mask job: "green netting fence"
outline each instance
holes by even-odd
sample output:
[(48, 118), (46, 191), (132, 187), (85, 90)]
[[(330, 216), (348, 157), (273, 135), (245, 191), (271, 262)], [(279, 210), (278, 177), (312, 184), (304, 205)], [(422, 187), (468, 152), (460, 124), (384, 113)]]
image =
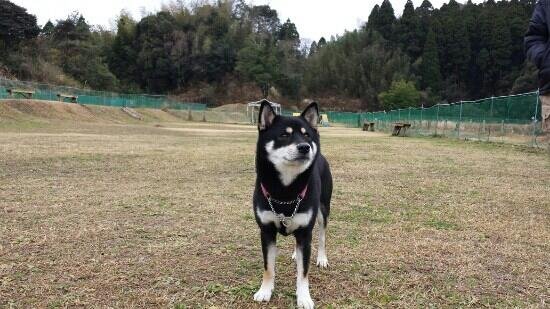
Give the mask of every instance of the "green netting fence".
[[(397, 122), (409, 123), (412, 127), (406, 132), (410, 135), (457, 137), (465, 139), (495, 141), (510, 141), (516, 143), (536, 143), (536, 138), (541, 132), (541, 109), (538, 92), (531, 92), (522, 94), (488, 98), (472, 101), (463, 101), (447, 104), (438, 104), (430, 107), (410, 108), (376, 112), (326, 112), (331, 126), (362, 127), (365, 122), (374, 123), (374, 131), (391, 132)], [(245, 106), (235, 106), (231, 108), (207, 108), (207, 104), (191, 102), (180, 102), (167, 96), (139, 94), (123, 94), (28, 82), (16, 81), (0, 78), (0, 99), (11, 98), (6, 90), (11, 89), (34, 91), (32, 99), (58, 101), (58, 94), (78, 96), (78, 103), (119, 107), (166, 109), (174, 110), (174, 114), (188, 120), (224, 123), (251, 123)], [(283, 115), (293, 115), (291, 110), (282, 110)]]
[(541, 133), (541, 109), (538, 92), (531, 92), (522, 94), (488, 98), (472, 101), (464, 101), (448, 104), (438, 104), (430, 107), (408, 108), (388, 111), (356, 113), (346, 112), (327, 112), (330, 122), (336, 125), (342, 125), (348, 127), (361, 127), (366, 122), (374, 123), (375, 131), (389, 131), (393, 130), (395, 123), (408, 123), (412, 125), (408, 131), (410, 135), (437, 135), (471, 139), (487, 140), (502, 139), (514, 139), (518, 141), (529, 140)]
[(167, 96), (159, 95), (135, 94), (125, 94), (74, 88), (73, 87), (59, 86), (30, 82), (17, 81), (0, 78), (0, 99), (7, 99), (11, 97), (7, 90), (12, 89), (30, 91), (34, 91), (32, 99), (41, 100), (58, 101), (58, 94), (73, 96), (78, 96), (77, 102), (81, 104), (100, 105), (118, 107), (145, 108), (160, 109), (188, 110), (199, 111), (206, 110), (207, 105), (203, 103), (187, 102), (180, 102)]

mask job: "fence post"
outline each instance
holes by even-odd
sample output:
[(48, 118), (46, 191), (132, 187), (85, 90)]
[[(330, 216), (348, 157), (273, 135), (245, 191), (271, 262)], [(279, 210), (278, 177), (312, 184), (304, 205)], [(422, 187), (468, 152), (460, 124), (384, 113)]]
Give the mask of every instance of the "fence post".
[[(494, 98), (492, 95), (491, 99), (490, 112), (489, 116), (489, 120), (491, 120), (493, 116), (493, 104)], [(488, 134), (487, 141), (490, 141), (491, 131), (490, 121), (488, 121)]]
[(504, 142), (504, 120), (502, 120), (501, 123), (501, 142)]
[(463, 101), (460, 101), (460, 107), (459, 118), (458, 127), (457, 138), (460, 139), (460, 129), (462, 117)]
[(422, 121), (424, 121), (424, 119), (422, 119), (422, 115), (424, 111), (424, 103), (422, 103), (422, 107), (420, 107), (420, 126), (422, 126)]
[(437, 104), (437, 112), (436, 117), (435, 132), (436, 137), (437, 135), (437, 130), (439, 119), (439, 114), (440, 104)]
[(422, 128), (423, 122), (423, 111), (424, 107), (422, 102), (420, 113), (420, 128)]
[(533, 118), (533, 137), (532, 146), (534, 146), (537, 144), (536, 141), (536, 127), (537, 121), (538, 107), (540, 98), (539, 93), (540, 89), (537, 90), (536, 98), (535, 102), (536, 102), (535, 108), (535, 112)]
[(481, 136), (482, 124), (480, 121), (478, 124), (478, 141), (481, 141)]

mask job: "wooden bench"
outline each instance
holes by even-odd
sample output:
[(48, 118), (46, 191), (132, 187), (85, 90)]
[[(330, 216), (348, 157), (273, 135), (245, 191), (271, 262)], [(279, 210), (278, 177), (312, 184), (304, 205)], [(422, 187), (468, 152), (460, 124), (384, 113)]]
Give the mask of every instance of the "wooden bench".
[(395, 123), (394, 125), (394, 129), (392, 135), (393, 136), (405, 136), (406, 134), (407, 129), (411, 127), (411, 124), (409, 123)]
[(8, 89), (6, 90), (10, 97), (15, 97), (16, 95), (20, 95), (25, 98), (27, 99), (31, 99), (35, 92), (34, 91), (19, 89)]
[(363, 131), (369, 131), (373, 132), (374, 131), (375, 123), (373, 122), (364, 122), (363, 127)]
[(139, 120), (143, 120), (143, 119), (142, 115), (138, 113), (138, 112), (131, 108), (127, 107), (122, 107), (121, 110), (133, 118)]
[(71, 103), (77, 103), (78, 97), (78, 96), (67, 94), (58, 93), (57, 95), (58, 99), (60, 102), (64, 102), (66, 98), (67, 99), (70, 100)]

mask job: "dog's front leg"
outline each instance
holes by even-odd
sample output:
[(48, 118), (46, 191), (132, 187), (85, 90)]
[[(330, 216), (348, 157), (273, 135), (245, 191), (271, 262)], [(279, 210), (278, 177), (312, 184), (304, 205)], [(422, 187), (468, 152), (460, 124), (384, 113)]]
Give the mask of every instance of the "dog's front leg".
[(308, 272), (311, 253), (311, 247), (312, 233), (309, 229), (295, 233), (296, 241), (296, 253), (297, 275), (297, 287), (296, 291), (297, 303), (298, 308), (310, 309), (314, 308), (314, 303), (310, 295), (309, 288)]
[(262, 229), (261, 234), (261, 238), (262, 248), (264, 263), (264, 271), (262, 284), (259, 290), (254, 296), (254, 300), (260, 302), (266, 302), (270, 300), (274, 288), (275, 274), (275, 262), (277, 253), (276, 240), (277, 231), (269, 229)]

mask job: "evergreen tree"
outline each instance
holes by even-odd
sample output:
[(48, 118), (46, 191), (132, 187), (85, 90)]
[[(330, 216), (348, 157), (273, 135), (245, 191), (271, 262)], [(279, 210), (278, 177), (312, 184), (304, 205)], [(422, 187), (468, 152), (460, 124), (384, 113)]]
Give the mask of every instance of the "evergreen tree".
[(452, 0), (447, 4), (444, 4), (441, 9), (440, 23), (446, 27), (436, 27), (442, 30), (437, 35), (440, 54), (441, 71), (448, 76), (447, 81), (448, 87), (444, 87), (448, 92), (444, 95), (451, 100), (460, 99), (461, 92), (465, 87), (465, 83), (471, 56), (469, 37), (466, 28), (465, 22), (461, 15), (461, 9), (456, 1)]
[(53, 33), (55, 27), (54, 27), (53, 23), (49, 20), (48, 21), (42, 28), (41, 31), (41, 35), (43, 35), (47, 37), (50, 37)]
[(372, 10), (368, 18), (368, 22), (367, 22), (366, 26), (370, 29), (376, 30), (379, 29), (380, 21), (379, 15), (380, 7), (377, 3)]
[(321, 37), (318, 42), (317, 44), (318, 48), (319, 49), (320, 49), (327, 45), (327, 42), (325, 38), (323, 37)]
[(40, 33), (40, 29), (37, 24), (36, 18), (34, 15), (28, 14), (26, 9), (6, 0), (0, 0), (0, 52), (5, 48), (16, 47), (17, 44), (22, 41), (31, 39), (35, 37)]
[(313, 41), (310, 46), (309, 50), (309, 54), (308, 56), (310, 57), (314, 55), (317, 51), (318, 50), (318, 46), (316, 42), (314, 41)]
[(167, 12), (160, 12), (155, 15), (151, 15), (144, 18), (136, 25), (136, 34), (137, 68), (140, 80), (140, 86), (148, 92), (158, 93), (162, 93), (175, 88), (177, 84), (176, 71), (171, 60), (171, 53), (173, 45), (172, 35), (175, 28), (175, 20), (173, 16)]
[(236, 69), (246, 80), (254, 82), (262, 89), (263, 96), (267, 97), (269, 88), (279, 77), (277, 58), (271, 47), (263, 40), (259, 40), (249, 39), (244, 48), (239, 51)]
[(494, 16), (491, 39), (488, 43), (490, 58), (490, 64), (487, 68), (489, 87), (491, 94), (499, 94), (498, 88), (509, 88), (512, 86), (513, 80), (506, 79), (505, 77), (511, 63), (511, 54), (512, 56), (510, 28), (508, 26), (508, 22), (509, 22), (505, 16)]
[(379, 10), (377, 19), (378, 23), (377, 27), (375, 28), (385, 39), (389, 40), (393, 40), (394, 31), (394, 27), (396, 22), (396, 18), (394, 12), (394, 10), (389, 0), (384, 0)]
[(401, 48), (408, 54), (411, 59), (417, 59), (420, 55), (422, 49), (419, 38), (418, 33), (420, 26), (419, 20), (416, 14), (412, 0), (407, 0), (403, 13), (401, 17), (398, 22), (397, 31), (397, 37), (399, 41)]
[(418, 20), (418, 27), (416, 30), (416, 35), (418, 39), (419, 46), (424, 46), (427, 34), (433, 22), (433, 18), (434, 10), (433, 6), (429, 0), (423, 0), (423, 1), (420, 7), (416, 8), (415, 12)]
[(522, 12), (523, 10), (522, 4), (518, 1), (510, 1), (510, 7), (506, 8), (508, 19), (508, 25), (510, 29), (510, 33), (511, 39), (510, 43), (511, 61), (511, 65), (515, 67), (521, 67), (525, 58), (523, 47), (523, 43), (525, 31), (525, 17), (529, 15), (518, 14), (518, 12)]
[(300, 36), (294, 23), (292, 23), (290, 19), (286, 19), (288, 20), (283, 24), (281, 26), (279, 30), (278, 40), (285, 41), (294, 41), (299, 42)]
[(428, 0), (423, 0), (422, 4), (415, 10), (416, 13), (419, 18), (424, 21), (429, 21), (432, 16), (433, 16), (434, 8), (430, 1)]
[(117, 33), (111, 48), (108, 58), (109, 67), (123, 83), (127, 86), (138, 83), (136, 58), (138, 53), (134, 44), (136, 39), (136, 23), (132, 18), (128, 12), (122, 11), (117, 22)]
[(302, 82), (302, 78), (303, 74), (302, 69), (302, 55), (300, 49), (300, 36), (294, 23), (292, 23), (289, 18), (281, 27), (279, 31), (278, 42), (277, 47), (278, 51), (279, 75), (278, 79), (275, 83), (281, 91), (283, 95), (294, 98), (298, 98)]
[(250, 16), (252, 28), (255, 33), (261, 38), (265, 40), (272, 40), (275, 38), (280, 27), (280, 22), (277, 11), (273, 9), (268, 5), (261, 5), (259, 6), (253, 6), (250, 10)]
[(204, 25), (207, 30), (205, 34), (205, 43), (202, 52), (205, 55), (201, 58), (204, 70), (199, 72), (201, 73), (195, 76), (210, 83), (221, 81), (227, 73), (232, 71), (236, 63), (237, 53), (235, 49), (234, 43), (231, 39), (229, 33), (231, 25), (231, 17), (228, 10), (221, 8), (212, 9), (206, 14), (208, 16)]
[(77, 35), (78, 33), (78, 39), (81, 40), (86, 40), (90, 38), (91, 34), (90, 27), (83, 16), (81, 15), (80, 15), (77, 21), (75, 27), (75, 31)]
[(440, 71), (439, 59), (437, 45), (434, 31), (431, 28), (427, 36), (426, 42), (423, 49), (422, 59), (420, 73), (421, 71), (421, 81), (422, 89), (430, 88), (436, 93), (440, 90), (442, 77)]

